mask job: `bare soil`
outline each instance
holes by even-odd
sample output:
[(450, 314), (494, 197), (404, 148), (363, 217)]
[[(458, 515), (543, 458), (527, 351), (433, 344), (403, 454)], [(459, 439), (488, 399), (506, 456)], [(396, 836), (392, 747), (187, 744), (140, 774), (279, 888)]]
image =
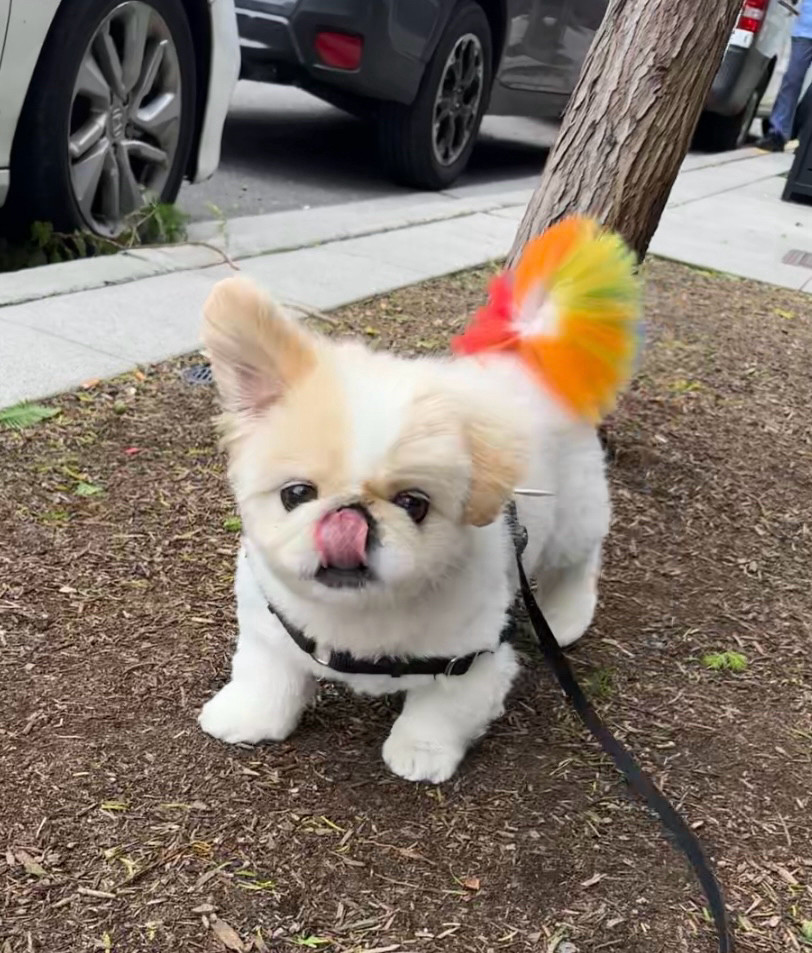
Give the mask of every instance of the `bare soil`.
[[(21, 433), (0, 432), (0, 666), (0, 951), (107, 952), (323, 949), (330, 951), (573, 951), (580, 953), (709, 953), (715, 948), (700, 892), (683, 862), (578, 724), (532, 652), (504, 717), (470, 756), (455, 779), (436, 789), (389, 776), (378, 754), (399, 702), (355, 698), (328, 685), (294, 737), (282, 745), (234, 748), (204, 737), (194, 721), (201, 703), (225, 681), (235, 628), (231, 584), (237, 537), (222, 461), (211, 431), (212, 390), (183, 382), (183, 360), (149, 368), (57, 399), (62, 415)], [(570, 657), (603, 714), (696, 827), (717, 867), (739, 927), (739, 953), (785, 953), (809, 947), (812, 936), (812, 599), (810, 588), (812, 483), (812, 327), (808, 297), (655, 260), (646, 267), (648, 348), (635, 385), (605, 429), (616, 510), (596, 624)], [(373, 344), (417, 353), (439, 349), (483, 296), (484, 271), (444, 279), (346, 309), (321, 324), (330, 332), (360, 334)], [(735, 649), (747, 658), (744, 672), (712, 671), (702, 657)]]

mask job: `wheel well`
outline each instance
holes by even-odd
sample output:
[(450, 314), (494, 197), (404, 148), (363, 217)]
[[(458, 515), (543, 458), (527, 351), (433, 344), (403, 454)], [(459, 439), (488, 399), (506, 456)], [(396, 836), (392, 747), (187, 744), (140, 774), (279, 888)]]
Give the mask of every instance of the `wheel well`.
[(493, 74), (495, 78), (501, 60), (506, 34), (507, 15), (506, 6), (506, 0), (477, 0), (486, 15), (491, 31), (493, 42), (492, 46), (493, 52)]
[(192, 148), (190, 152), (189, 164), (186, 173), (189, 178), (193, 178), (196, 171), (198, 152), (204, 117), (210, 72), (212, 40), (208, 0), (181, 0), (188, 21), (194, 44), (196, 75), (196, 85), (195, 122)]

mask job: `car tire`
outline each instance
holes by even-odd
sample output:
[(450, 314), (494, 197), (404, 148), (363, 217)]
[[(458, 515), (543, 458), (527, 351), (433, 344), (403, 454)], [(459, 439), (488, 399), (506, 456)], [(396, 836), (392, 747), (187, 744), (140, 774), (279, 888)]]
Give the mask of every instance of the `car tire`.
[(63, 4), (50, 29), (29, 89), (12, 151), (10, 211), (17, 225), (43, 220), (62, 231), (85, 230), (110, 237), (118, 235), (136, 219), (138, 208), (152, 199), (174, 202), (187, 169), (195, 129), (196, 69), (192, 35), (181, 0), (76, 0)]
[(759, 105), (769, 82), (771, 72), (769, 69), (753, 91), (743, 110), (732, 116), (724, 116), (706, 111), (701, 114), (694, 137), (694, 145), (702, 151), (711, 152), (731, 151), (746, 145), (750, 128), (757, 115)]
[(391, 176), (403, 185), (432, 190), (447, 188), (458, 178), (468, 163), (490, 94), (492, 74), (492, 40), (490, 26), (482, 7), (471, 0), (464, 0), (454, 11), (426, 68), (415, 100), (409, 105), (389, 103), (382, 106), (378, 120), (378, 138), (381, 157)]

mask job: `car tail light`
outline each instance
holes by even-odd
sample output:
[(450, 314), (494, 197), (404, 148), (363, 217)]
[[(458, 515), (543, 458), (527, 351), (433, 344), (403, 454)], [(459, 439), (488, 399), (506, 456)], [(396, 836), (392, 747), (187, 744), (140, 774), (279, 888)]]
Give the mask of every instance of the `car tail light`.
[(338, 69), (347, 70), (357, 70), (360, 64), (363, 45), (363, 38), (357, 35), (328, 31), (321, 31), (316, 36), (314, 46), (316, 53), (325, 65)]
[(766, 13), (767, 8), (769, 4), (769, 0), (746, 0), (742, 8), (737, 25), (738, 29), (749, 33), (756, 34), (760, 29)]

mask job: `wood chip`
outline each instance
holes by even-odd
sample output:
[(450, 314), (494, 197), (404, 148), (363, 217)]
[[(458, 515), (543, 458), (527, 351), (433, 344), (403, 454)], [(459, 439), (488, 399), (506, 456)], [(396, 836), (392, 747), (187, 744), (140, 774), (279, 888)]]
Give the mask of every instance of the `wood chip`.
[(224, 948), (239, 953), (244, 953), (246, 947), (239, 935), (226, 921), (219, 919), (211, 923), (211, 929)]
[(603, 880), (606, 875), (601, 873), (596, 873), (591, 877), (581, 883), (581, 887), (587, 888), (591, 887)]

